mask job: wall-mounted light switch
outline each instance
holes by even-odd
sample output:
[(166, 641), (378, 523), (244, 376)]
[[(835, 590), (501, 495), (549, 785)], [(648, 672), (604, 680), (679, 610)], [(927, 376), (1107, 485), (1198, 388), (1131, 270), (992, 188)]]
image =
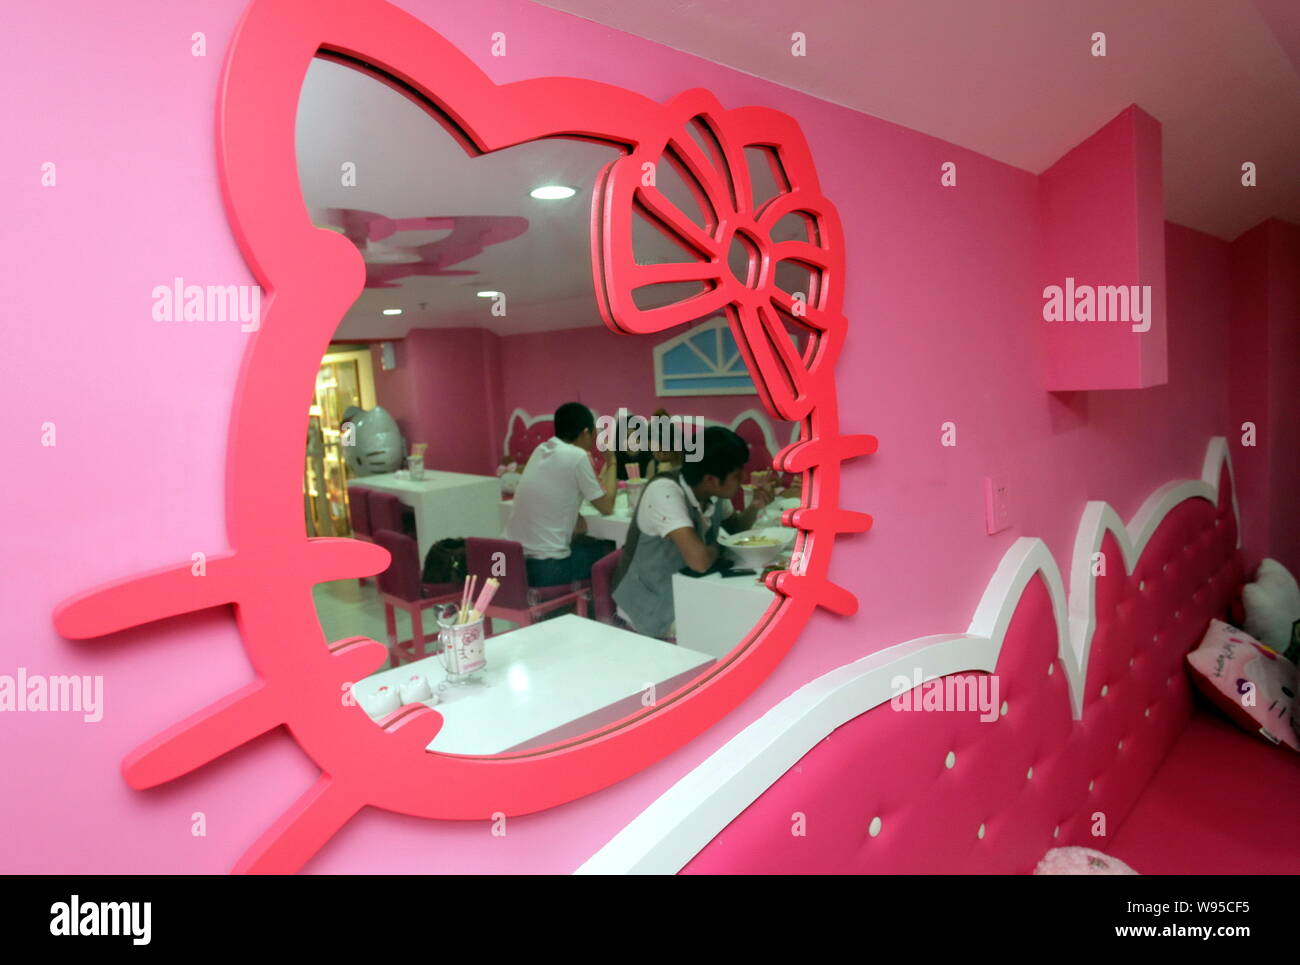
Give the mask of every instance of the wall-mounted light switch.
[(1008, 486), (1005, 476), (998, 475), (984, 478), (987, 533), (991, 535), (1003, 531), (1011, 526), (1009, 495)]

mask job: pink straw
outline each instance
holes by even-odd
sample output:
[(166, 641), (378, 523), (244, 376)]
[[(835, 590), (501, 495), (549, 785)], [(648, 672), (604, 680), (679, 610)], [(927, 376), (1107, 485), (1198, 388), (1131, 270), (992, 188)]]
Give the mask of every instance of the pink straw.
[(489, 578), (485, 583), (476, 602), (473, 604), (473, 610), (481, 614), (485, 612), (500, 584), (498, 580), (494, 578)]
[(477, 576), (473, 574), (467, 576), (462, 595), (460, 610), (456, 622), (460, 624), (467, 622), (469, 601), (472, 595), (474, 586), (477, 580)]
[[(466, 598), (467, 604), (473, 599), (478, 582), (477, 573), (471, 576)], [(462, 615), (461, 623), (469, 623), (472, 610), (466, 610)]]

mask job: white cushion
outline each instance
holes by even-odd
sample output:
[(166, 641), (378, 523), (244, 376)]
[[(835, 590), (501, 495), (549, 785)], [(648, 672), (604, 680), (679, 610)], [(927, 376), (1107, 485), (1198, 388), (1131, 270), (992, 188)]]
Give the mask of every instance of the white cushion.
[(1280, 563), (1272, 559), (1265, 559), (1260, 564), (1253, 582), (1243, 587), (1243, 601), (1246, 613), (1244, 629), (1252, 636), (1281, 653), (1286, 651), (1291, 641), (1293, 624), (1300, 619), (1300, 587), (1290, 572)]

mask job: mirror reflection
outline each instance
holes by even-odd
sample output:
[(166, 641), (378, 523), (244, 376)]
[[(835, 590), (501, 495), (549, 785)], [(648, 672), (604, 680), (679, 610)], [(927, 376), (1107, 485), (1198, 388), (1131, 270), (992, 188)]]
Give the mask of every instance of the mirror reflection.
[[(627, 336), (604, 327), (593, 290), (590, 241), (593, 184), (620, 150), (609, 144), (555, 137), (474, 158), (432, 110), (359, 68), (318, 57), (306, 77), (297, 120), (298, 163), (304, 199), (315, 225), (348, 237), (366, 261), (366, 287), (341, 320), (309, 399), (303, 489), (306, 533), (369, 540), (390, 550), (393, 564), (378, 577), (317, 585), (316, 610), (328, 641), (366, 635), (389, 645), (389, 664), (352, 688), (355, 698), (377, 722), (408, 702), (436, 705), (447, 721), (429, 749), (450, 753), (491, 754), (532, 749), (581, 736), (655, 704), (726, 657), (752, 630), (775, 600), (761, 576), (789, 565), (797, 533), (781, 524), (781, 511), (802, 504), (801, 478), (773, 472), (772, 458), (798, 431), (765, 414), (725, 317), (711, 318), (655, 336)], [(642, 264), (692, 258), (663, 230), (646, 223), (634, 238)], [(674, 164), (659, 164), (659, 188), (697, 222), (708, 217)], [(761, 156), (752, 163), (756, 193), (776, 194), (781, 171)], [(643, 308), (691, 296), (678, 285), (658, 285), (638, 293)], [(809, 291), (817, 280), (784, 262), (779, 272), (791, 291)], [(740, 277), (752, 269), (741, 248), (730, 268)], [(806, 337), (788, 323), (794, 348), (807, 352)], [(808, 226), (793, 218), (787, 237), (807, 237)]]

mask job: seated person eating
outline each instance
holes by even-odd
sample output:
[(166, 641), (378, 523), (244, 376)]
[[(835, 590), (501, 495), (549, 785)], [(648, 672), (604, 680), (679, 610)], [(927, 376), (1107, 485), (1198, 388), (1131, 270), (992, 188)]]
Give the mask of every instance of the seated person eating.
[(587, 499), (604, 516), (612, 513), (617, 493), (616, 461), (607, 457), (599, 480), (593, 468), (590, 454), (595, 445), (596, 429), (593, 413), (579, 402), (561, 404), (554, 414), (554, 437), (540, 444), (530, 457), (515, 491), (512, 515), (505, 529), (505, 538), (522, 544), (526, 563), (528, 585), (540, 587), (562, 585), (589, 578), (592, 566), (608, 548), (602, 542), (585, 538), (574, 541), (574, 536), (584, 530), (579, 515), (582, 502)]
[[(619, 422), (619, 440), (626, 440), (626, 445), (618, 447), (612, 454), (617, 460), (617, 479), (623, 482), (635, 477), (645, 481), (652, 477), (656, 469), (655, 458), (651, 451), (639, 449), (635, 440), (631, 438), (632, 434), (631, 428), (636, 423), (646, 421), (637, 416), (628, 417), (621, 416)], [(629, 466), (636, 467), (636, 473), (629, 473)]]
[(621, 617), (642, 635), (663, 638), (674, 637), (675, 622), (672, 577), (685, 566), (698, 573), (707, 572), (717, 561), (720, 550), (716, 539), (720, 528), (732, 533), (750, 530), (758, 513), (774, 499), (771, 484), (755, 485), (751, 506), (737, 514), (730, 500), (741, 484), (741, 474), (750, 454), (747, 444), (729, 429), (712, 425), (704, 430), (698, 461), (684, 461), (680, 469), (661, 473), (645, 486), (632, 521), (615, 578), (613, 597)]

